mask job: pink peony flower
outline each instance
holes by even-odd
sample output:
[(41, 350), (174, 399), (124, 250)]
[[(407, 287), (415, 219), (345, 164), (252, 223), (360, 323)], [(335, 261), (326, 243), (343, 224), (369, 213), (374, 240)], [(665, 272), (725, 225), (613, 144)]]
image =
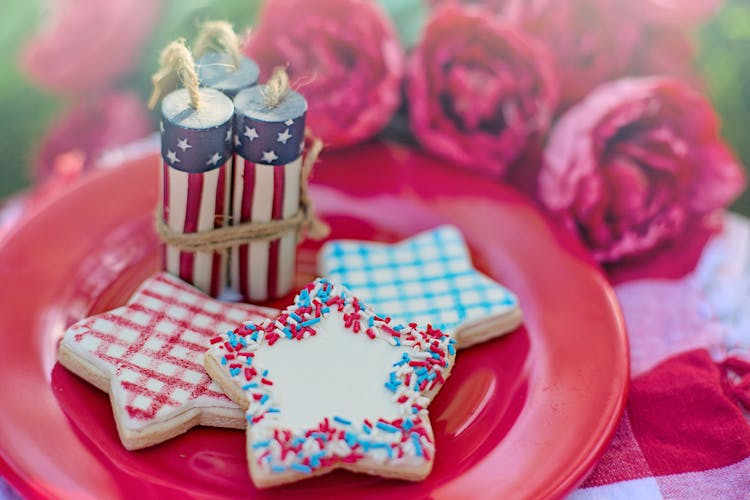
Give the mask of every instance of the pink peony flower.
[(562, 107), (566, 108), (587, 94), (594, 87), (606, 81), (626, 75), (644, 24), (626, 6), (629, 2), (618, 0), (568, 0), (564, 1), (542, 0), (509, 0), (504, 14), (506, 19), (518, 24), (541, 41), (551, 51), (560, 83), (560, 98)]
[(730, 203), (743, 190), (744, 173), (731, 152), (719, 136), (719, 126), (715, 113), (706, 99), (678, 81), (665, 78), (620, 79), (603, 85), (565, 114), (554, 128), (545, 151), (545, 160), (539, 178), (539, 199), (547, 208), (561, 217), (569, 227), (578, 232), (597, 260), (607, 263), (642, 254), (666, 242), (678, 239), (697, 221), (708, 221), (710, 215)]
[(130, 71), (137, 62), (140, 50), (158, 21), (162, 2), (158, 0), (52, 0), (52, 17), (27, 43), (21, 54), (22, 68), (35, 85), (53, 91), (65, 93), (81, 93), (106, 87)]
[(696, 48), (691, 37), (682, 30), (666, 27), (657, 27), (653, 26), (643, 32), (631, 63), (630, 74), (647, 76), (654, 75), (665, 75), (676, 76), (697, 88), (702, 87), (702, 82), (694, 67), (695, 50)]
[(479, 6), (488, 12), (494, 15), (504, 15), (509, 3), (512, 3), (512, 0), (428, 0), (427, 3), (431, 9), (436, 10), (450, 4), (458, 4)]
[(55, 122), (42, 140), (34, 175), (40, 181), (50, 176), (75, 176), (94, 167), (101, 154), (107, 150), (147, 136), (152, 130), (149, 114), (144, 104), (137, 95), (125, 92), (109, 94), (76, 104)]
[(375, 2), (364, 0), (275, 0), (266, 2), (245, 51), (260, 64), (263, 78), (267, 78), (274, 66), (286, 66), (293, 86), (307, 97), (309, 104), (308, 123), (313, 132), (329, 146), (342, 146), (356, 143), (373, 137), (387, 124), (400, 102), (400, 89), (404, 65), (404, 56), (391, 22)]
[(426, 26), (423, 39), (415, 49), (408, 72), (408, 88), (411, 128), (424, 148), (463, 166), (497, 177), (504, 175), (509, 166), (524, 153), (525, 149), (547, 130), (556, 104), (556, 84), (548, 54), (516, 28), (489, 18), (479, 10), (449, 5), (435, 13)]
[(631, 0), (623, 3), (632, 11), (631, 15), (647, 22), (663, 26), (670, 26), (674, 28), (681, 28), (687, 30), (692, 29), (709, 20), (724, 4), (724, 0)]

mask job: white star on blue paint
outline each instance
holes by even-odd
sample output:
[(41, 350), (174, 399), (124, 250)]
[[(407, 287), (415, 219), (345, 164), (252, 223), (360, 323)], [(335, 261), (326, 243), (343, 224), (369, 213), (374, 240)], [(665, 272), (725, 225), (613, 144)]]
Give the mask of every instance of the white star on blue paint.
[(294, 121), (291, 119), (289, 119), (285, 121), (285, 125), (289, 126), (293, 125)]
[(264, 151), (263, 154), (263, 161), (268, 162), (272, 162), (279, 158), (277, 156), (273, 150), (269, 150), (271, 151)]
[(219, 162), (223, 156), (218, 153), (214, 153), (211, 157), (206, 163), (207, 167), (209, 165), (218, 165), (218, 161)]
[(255, 128), (250, 128), (246, 126), (245, 129), (244, 135), (251, 141), (259, 137), (259, 136)]
[(175, 163), (179, 163), (180, 161), (175, 152), (171, 150), (168, 150), (167, 155), (166, 155), (170, 163), (175, 164)]
[(163, 126), (163, 121), (160, 121), (160, 132), (163, 134), (165, 131), (164, 124)]
[(181, 149), (183, 152), (190, 148), (192, 148), (192, 146), (188, 143), (187, 138), (183, 138), (185, 139), (178, 139), (177, 143), (177, 147)]
[(239, 146), (241, 145), (241, 141), (238, 135), (235, 134), (234, 137), (234, 144), (235, 146)]
[(289, 133), (289, 129), (288, 128), (282, 133), (278, 133), (277, 136), (277, 142), (281, 142), (286, 145), (287, 140), (291, 138), (292, 134)]
[(232, 138), (232, 133), (231, 129), (228, 129), (226, 133), (225, 142), (229, 142)]

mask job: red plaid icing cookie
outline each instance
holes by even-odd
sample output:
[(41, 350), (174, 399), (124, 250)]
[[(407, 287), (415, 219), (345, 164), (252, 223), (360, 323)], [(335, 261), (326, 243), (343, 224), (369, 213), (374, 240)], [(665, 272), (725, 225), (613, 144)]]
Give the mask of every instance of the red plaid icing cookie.
[(276, 315), (277, 311), (250, 305), (225, 303), (212, 299), (171, 275), (160, 273), (145, 281), (124, 307), (82, 320), (68, 329), (59, 347), (58, 359), (62, 365), (98, 388), (109, 393), (121, 441), (126, 449), (138, 449), (162, 442), (182, 433), (196, 425), (236, 428), (245, 428), (244, 414), (207, 375), (202, 365), (202, 359), (211, 339), (218, 332), (233, 329), (237, 323), (246, 320), (256, 321)]
[(246, 323), (211, 340), (212, 345), (205, 358), (207, 372), (233, 400), (245, 409), (248, 422), (246, 447), (251, 478), (257, 487), (269, 487), (323, 474), (337, 468), (394, 478), (420, 481), (430, 473), (435, 455), (435, 442), (427, 407), (452, 371), (455, 353), (454, 340), (447, 335), (430, 327), (420, 331), (415, 324), (395, 325), (388, 319), (379, 317), (345, 289), (320, 278), (302, 289), (291, 306), (274, 319)]

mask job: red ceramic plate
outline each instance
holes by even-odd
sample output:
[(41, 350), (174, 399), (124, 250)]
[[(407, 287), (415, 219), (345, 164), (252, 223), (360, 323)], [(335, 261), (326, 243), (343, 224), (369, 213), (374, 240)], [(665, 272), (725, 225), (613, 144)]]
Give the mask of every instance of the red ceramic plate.
[[(426, 480), (416, 484), (339, 472), (264, 493), (254, 490), (247, 476), (242, 432), (202, 428), (145, 451), (127, 452), (119, 443), (107, 396), (55, 364), (56, 343), (68, 325), (82, 317), (119, 306), (158, 265), (158, 244), (150, 225), (157, 196), (157, 159), (149, 158), (95, 175), (28, 214), (24, 223), (0, 243), (0, 473), (28, 497), (131, 498), (275, 496), (279, 494), (320, 497), (347, 495), (363, 498), (430, 497), (532, 498), (559, 497), (571, 491), (590, 471), (612, 435), (624, 405), (628, 380), (627, 344), (623, 323), (613, 292), (582, 248), (546, 221), (525, 198), (504, 187), (432, 160), (402, 147), (375, 144), (324, 156), (316, 175), (313, 193), (319, 210), (333, 227), (333, 236), (393, 241), (446, 222), (461, 227), (479, 268), (511, 287), (520, 296), (526, 326), (505, 337), (459, 353), (454, 373), (431, 407), (438, 449), (434, 470)], [(302, 247), (300, 280), (313, 270), (315, 244)]]

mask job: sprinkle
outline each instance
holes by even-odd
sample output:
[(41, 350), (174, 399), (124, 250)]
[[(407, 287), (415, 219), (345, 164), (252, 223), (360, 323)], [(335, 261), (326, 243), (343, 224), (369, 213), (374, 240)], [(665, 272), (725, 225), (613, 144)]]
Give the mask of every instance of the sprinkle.
[(351, 448), (356, 444), (357, 444), (358, 440), (356, 436), (352, 433), (346, 432), (345, 435), (345, 440), (348, 446)]
[(326, 451), (321, 451), (314, 454), (310, 457), (310, 462), (313, 467), (318, 467), (320, 464), (320, 459), (324, 457), (326, 455)]
[(286, 468), (284, 466), (280, 465), (272, 465), (271, 468), (272, 471), (278, 473), (287, 471), (286, 470)]
[(450, 355), (455, 355), (455, 349), (452, 343), (449, 343), (447, 347), (448, 351)]
[(210, 342), (212, 345), (218, 343), (222, 341), (222, 338), (220, 337), (215, 337), (211, 339)]
[(225, 356), (221, 358), (221, 363), (222, 365), (226, 365), (227, 363), (227, 359)]
[(351, 421), (350, 421), (339, 416), (335, 416), (334, 415), (333, 420), (344, 425), (351, 425)]
[(260, 441), (253, 444), (251, 448), (256, 449), (268, 447), (271, 442), (270, 440), (263, 440), (265, 441)]
[(265, 404), (266, 400), (267, 402), (269, 398), (270, 398), (268, 394), (264, 394), (261, 398), (260, 401), (260, 405)]
[(411, 420), (407, 419), (403, 424), (403, 428), (408, 431), (409, 430), (414, 426), (413, 422)]
[(317, 317), (303, 322), (300, 325), (303, 327), (308, 327), (312, 325), (316, 324), (320, 322), (322, 318), (321, 317)]
[(255, 382), (251, 382), (242, 386), (242, 388), (245, 392), (246, 391), (252, 388), (257, 388), (258, 386), (259, 385)]
[(261, 381), (262, 384), (267, 385), (273, 385), (273, 383), (272, 381), (265, 378), (262, 378)]
[(410, 360), (410, 358), (408, 354), (406, 353), (402, 353), (402, 359), (399, 361), (393, 364), (394, 367), (398, 366), (402, 366), (404, 364), (408, 363)]
[(312, 472), (312, 469), (308, 466), (301, 464), (293, 463), (289, 465), (289, 468), (297, 471), (300, 472), (308, 474)]
[(295, 313), (291, 313), (290, 316), (291, 317), (298, 323), (301, 323), (303, 320), (300, 316)]
[(414, 446), (416, 455), (422, 457), (423, 455), (423, 451), (419, 438), (419, 434), (412, 432), (411, 435), (412, 442)]
[(270, 408), (266, 411), (269, 413), (278, 413), (281, 411), (277, 408)]
[(241, 369), (239, 368), (230, 368), (230, 373), (232, 377), (234, 377), (238, 375), (241, 371)]
[(390, 433), (394, 433), (399, 432), (398, 428), (390, 424), (386, 423), (382, 421), (379, 421), (374, 425), (378, 428), (382, 430)]
[(397, 381), (393, 382), (385, 382), (384, 385), (389, 391), (395, 393), (397, 389), (397, 387), (402, 384), (401, 383), (400, 381)]
[(371, 432), (370, 426), (369, 428), (366, 424), (363, 424), (362, 427), (363, 431), (367, 434), (371, 434), (372, 430)]

